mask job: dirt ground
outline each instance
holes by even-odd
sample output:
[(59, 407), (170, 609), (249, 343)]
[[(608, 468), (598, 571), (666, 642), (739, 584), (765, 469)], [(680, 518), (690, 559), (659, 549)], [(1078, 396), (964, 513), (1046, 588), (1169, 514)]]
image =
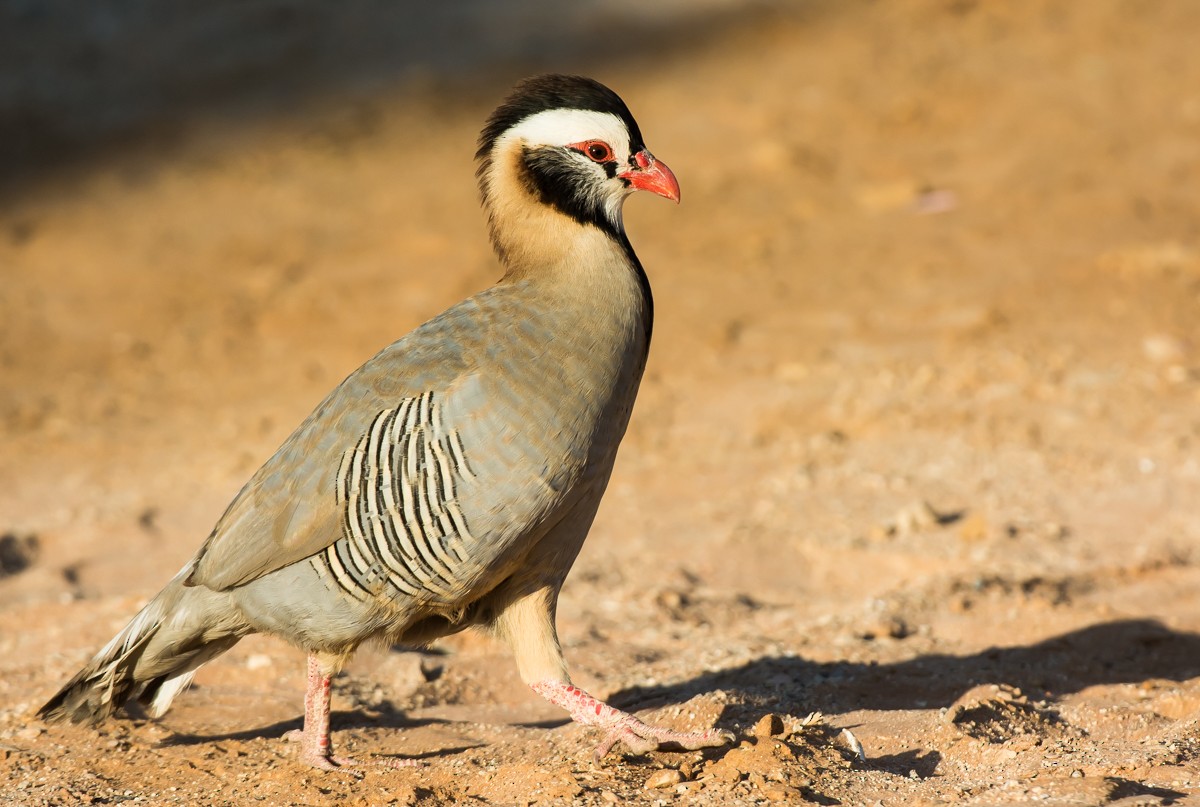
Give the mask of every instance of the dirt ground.
[[(1200, 5), (1166, 0), (826, 2), (635, 11), (633, 2), (593, 3), (547, 36), (506, 39), (478, 21), (461, 70), (386, 61), (387, 18), (373, 25), (361, 1), (342, 31), (294, 5), (258, 26), (304, 41), (372, 29), (371, 49), (345, 73), (259, 38), (147, 22), (124, 39), (98, 24), (69, 42), (29, 5), (6, 10), (43, 71), (0, 86), (8, 133), (19, 132), (0, 210), (0, 801), (23, 804), (976, 804), (1179, 804), (1200, 790), (1200, 68)], [(334, 684), (334, 743), (353, 754), (420, 758), (423, 768), (325, 774), (300, 766), (281, 733), (300, 724), (303, 654), (275, 638), (252, 637), (206, 667), (163, 720), (124, 716), (97, 729), (41, 725), (32, 713), (190, 557), (234, 493), (329, 388), (385, 344), (498, 276), (474, 195), (472, 144), (484, 116), (519, 75), (544, 67), (588, 72), (619, 90), (684, 189), (681, 207), (638, 196), (626, 208), (627, 227), (655, 288), (657, 318), (650, 366), (608, 497), (562, 597), (559, 626), (576, 682), (651, 721), (680, 728), (716, 725), (739, 735), (730, 749), (589, 759), (598, 739), (524, 688), (506, 651), (484, 635), (460, 635), (420, 654), (367, 649)], [(100, 77), (55, 96), (56, 70)], [(537, 2), (508, 24), (538, 25)], [(188, 59), (220, 39), (208, 62)]]

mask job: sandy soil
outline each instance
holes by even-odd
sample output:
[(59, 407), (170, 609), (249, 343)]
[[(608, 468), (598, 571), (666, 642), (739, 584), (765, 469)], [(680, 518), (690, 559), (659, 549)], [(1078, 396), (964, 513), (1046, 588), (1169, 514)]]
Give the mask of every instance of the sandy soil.
[[(817, 2), (630, 21), (630, 4), (593, 4), (555, 40), (524, 38), (516, 55), (496, 46), (448, 77), (377, 59), (381, 44), (308, 96), (302, 79), (280, 80), (307, 51), (261, 48), (249, 33), (190, 71), (172, 54), (202, 52), (203, 30), (175, 49), (167, 26), (150, 55), (98, 25), (77, 71), (120, 80), (122, 52), (142, 54), (124, 106), (86, 81), (61, 98), (30, 79), (15, 130), (27, 134), (0, 211), (0, 798), (22, 804), (756, 804), (1174, 804), (1200, 790), (1200, 459), (1200, 50), (1200, 5), (1181, 2)], [(191, 555), (234, 492), (332, 385), (393, 338), (498, 276), (476, 205), (470, 158), (480, 122), (515, 77), (543, 66), (587, 71), (617, 88), (684, 187), (681, 207), (636, 197), (625, 217), (656, 290), (657, 327), (648, 376), (601, 516), (563, 594), (560, 628), (577, 682), (650, 720), (677, 727), (717, 725), (739, 735), (732, 749), (589, 760), (597, 739), (523, 688), (505, 651), (485, 636), (461, 635), (422, 654), (364, 650), (335, 685), (335, 741), (352, 754), (419, 757), (422, 769), (325, 775), (300, 766), (279, 734), (300, 724), (303, 656), (280, 641), (254, 636), (209, 666), (161, 722), (126, 716), (96, 730), (41, 725), (31, 713)], [(28, 7), (20, 31), (56, 66), (53, 27)], [(312, 34), (320, 23), (297, 11), (259, 20), (261, 30)], [(592, 47), (627, 30), (624, 47)]]

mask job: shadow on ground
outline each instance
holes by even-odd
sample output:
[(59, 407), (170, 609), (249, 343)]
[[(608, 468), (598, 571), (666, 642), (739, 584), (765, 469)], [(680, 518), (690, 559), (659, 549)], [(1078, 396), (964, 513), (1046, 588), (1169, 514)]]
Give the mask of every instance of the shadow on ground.
[[(286, 733), (303, 728), (303, 720), (298, 718), (238, 731), (203, 734), (175, 733), (158, 744), (163, 747), (208, 745), (215, 742), (230, 741), (248, 741), (262, 739), (287, 744)], [(347, 730), (383, 727), (390, 729), (401, 730), (451, 722), (438, 719), (409, 719), (391, 710), (382, 715), (372, 715), (360, 710), (331, 712), (331, 724), (335, 733)], [(485, 745), (484, 743), (477, 742), (443, 747), (417, 754), (405, 755), (405, 759), (424, 760), (452, 756)]]
[[(310, 100), (333, 99), (344, 105), (410, 86), (431, 88), (433, 99), (492, 101), (521, 75), (548, 70), (600, 71), (615, 61), (652, 64), (731, 34), (781, 10), (766, 0), (666, 0), (653, 4), (608, 0), (578, 2), (461, 0), (453, 3), (422, 3), (415, 0), (351, 0), (336, 4), (271, 0), (190, 0), (167, 4), (119, 0), (100, 5), (51, 0), (0, 5), (0, 141), (6, 157), (0, 164), (0, 189), (120, 146), (139, 149), (171, 142), (196, 118), (215, 119), (236, 126), (259, 117), (296, 113)], [(838, 5), (825, 0), (809, 0), (787, 9), (788, 15), (821, 13)]]
[[(971, 687), (987, 682), (1018, 687), (1032, 697), (1056, 698), (1096, 685), (1134, 683), (1152, 679), (1187, 680), (1200, 674), (1200, 635), (1176, 632), (1153, 620), (1127, 620), (1092, 626), (1026, 647), (991, 648), (970, 656), (928, 655), (895, 664), (815, 663), (796, 657), (761, 658), (736, 668), (711, 672), (678, 684), (622, 689), (608, 698), (612, 705), (631, 710), (656, 708), (718, 689), (737, 693), (759, 708), (790, 714), (804, 714), (813, 711), (835, 714), (864, 710), (903, 710), (948, 707)], [(336, 730), (373, 727), (408, 729), (430, 724), (452, 722), (438, 719), (409, 719), (400, 711), (386, 706), (376, 714), (357, 710), (338, 712), (332, 721)], [(235, 732), (206, 735), (178, 735), (166, 742), (173, 745), (277, 737), (302, 725), (297, 719)], [(879, 767), (927, 775), (937, 766), (940, 756), (916, 751), (872, 761)], [(565, 719), (520, 723), (524, 727), (552, 728), (569, 722)], [(781, 686), (782, 679), (793, 683)]]
[[(1096, 685), (1132, 683), (1153, 679), (1186, 680), (1200, 675), (1200, 635), (1176, 632), (1153, 620), (1125, 620), (1095, 625), (1025, 647), (994, 647), (970, 656), (928, 655), (895, 664), (816, 663), (797, 657), (771, 657), (754, 660), (740, 667), (703, 674), (687, 682), (663, 686), (627, 688), (614, 694), (609, 701), (625, 708), (647, 709), (666, 702), (679, 703), (696, 695), (718, 689), (736, 692), (776, 711), (801, 715), (816, 710), (831, 714), (865, 710), (898, 710), (948, 707), (969, 688), (982, 683), (1003, 683), (1018, 687), (1032, 697), (1056, 698)], [(780, 686), (780, 680), (789, 680), (792, 685)]]

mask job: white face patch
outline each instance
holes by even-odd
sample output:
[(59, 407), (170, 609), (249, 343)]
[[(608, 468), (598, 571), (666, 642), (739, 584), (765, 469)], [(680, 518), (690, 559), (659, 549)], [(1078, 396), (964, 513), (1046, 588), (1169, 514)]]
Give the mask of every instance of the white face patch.
[[(602, 141), (608, 145), (618, 166), (627, 166), (631, 157), (630, 136), (622, 117), (607, 112), (573, 109), (553, 109), (534, 114), (513, 125), (496, 138), (491, 149), (488, 171), (481, 183), (485, 198), (485, 205), (497, 211), (508, 200), (519, 200), (523, 197), (510, 174), (517, 162), (501, 157), (525, 149), (536, 151), (542, 148), (560, 149), (564, 147), (589, 141)], [(581, 203), (603, 212), (604, 217), (618, 230), (622, 229), (622, 206), (624, 199), (634, 190), (628, 182), (609, 176), (604, 167), (583, 154), (577, 154), (579, 173), (575, 196)]]
[(589, 110), (555, 109), (540, 112), (525, 119), (505, 132), (495, 143), (494, 152), (515, 140), (522, 141), (531, 146), (564, 146), (591, 140), (602, 140), (610, 146), (618, 163), (625, 164), (630, 156), (629, 134), (624, 123), (617, 115)]

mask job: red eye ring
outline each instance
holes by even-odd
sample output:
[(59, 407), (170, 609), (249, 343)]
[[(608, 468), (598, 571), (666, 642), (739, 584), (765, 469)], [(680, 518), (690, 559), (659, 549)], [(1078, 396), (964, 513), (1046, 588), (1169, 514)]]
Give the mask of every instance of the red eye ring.
[(607, 143), (601, 140), (591, 140), (571, 145), (570, 147), (579, 151), (597, 163), (603, 163), (611, 161), (615, 159), (612, 149)]

